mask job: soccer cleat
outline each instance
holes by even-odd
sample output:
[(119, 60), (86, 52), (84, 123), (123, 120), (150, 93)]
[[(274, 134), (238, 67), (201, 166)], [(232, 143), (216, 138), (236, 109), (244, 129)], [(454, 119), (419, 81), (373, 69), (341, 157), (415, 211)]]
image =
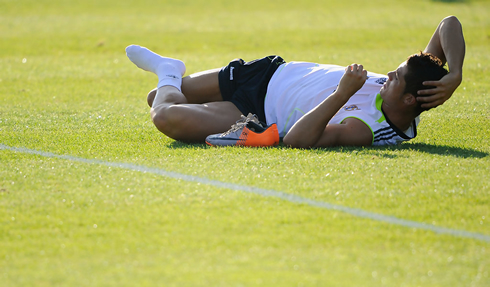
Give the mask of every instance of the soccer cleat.
[(206, 143), (211, 146), (243, 146), (258, 147), (275, 146), (279, 144), (279, 135), (276, 124), (264, 127), (260, 122), (256, 116), (249, 113), (247, 117), (244, 116), (233, 125), (232, 125), (231, 129), (224, 133), (211, 135), (206, 138)]

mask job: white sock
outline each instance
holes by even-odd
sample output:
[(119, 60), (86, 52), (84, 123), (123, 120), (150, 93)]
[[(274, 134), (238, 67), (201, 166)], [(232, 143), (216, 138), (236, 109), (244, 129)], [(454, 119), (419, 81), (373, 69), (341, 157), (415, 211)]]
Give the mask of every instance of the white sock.
[(144, 47), (135, 45), (131, 45), (126, 48), (126, 53), (128, 57), (135, 65), (144, 70), (155, 73), (159, 77), (158, 88), (168, 85), (173, 86), (180, 90), (181, 90), (182, 77), (185, 73), (186, 69), (185, 65), (182, 61), (175, 59), (161, 56)]
[(182, 76), (180, 72), (181, 71), (179, 68), (172, 64), (168, 63), (161, 63), (157, 68), (156, 73), (158, 77), (159, 81), (157, 87), (158, 88), (165, 86), (172, 86), (176, 87), (180, 92), (181, 90), (182, 80)]

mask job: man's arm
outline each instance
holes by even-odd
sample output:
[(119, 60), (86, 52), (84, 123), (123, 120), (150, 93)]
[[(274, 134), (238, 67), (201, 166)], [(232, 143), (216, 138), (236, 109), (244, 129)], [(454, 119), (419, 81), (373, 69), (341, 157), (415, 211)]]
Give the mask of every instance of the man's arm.
[(436, 88), (417, 91), (419, 95), (431, 95), (423, 97), (417, 97), (417, 100), (422, 103), (422, 108), (432, 108), (442, 104), (450, 98), (453, 93), (460, 84), (462, 80), (462, 70), (465, 53), (465, 43), (461, 24), (455, 16), (450, 16), (445, 18), (441, 21), (424, 51), (432, 54), (438, 57), (444, 63), (448, 62), (449, 74), (445, 76), (439, 81), (426, 81), (423, 85), (432, 86)]
[(371, 130), (365, 123), (358, 119), (354, 118), (347, 118), (340, 124), (330, 124), (326, 126), (323, 134), (315, 145), (314, 147), (348, 146), (368, 146), (372, 145), (373, 139), (373, 134)]
[(353, 64), (347, 67), (345, 73), (341, 79), (337, 90), (317, 106), (298, 120), (289, 131), (283, 139), (284, 144), (292, 147), (301, 148), (306, 148), (322, 146), (351, 145), (370, 145), (372, 141), (372, 134), (369, 128), (359, 120), (353, 119), (346, 120), (344, 124), (326, 125), (337, 112), (363, 85), (367, 78), (367, 71), (363, 70), (362, 65)]

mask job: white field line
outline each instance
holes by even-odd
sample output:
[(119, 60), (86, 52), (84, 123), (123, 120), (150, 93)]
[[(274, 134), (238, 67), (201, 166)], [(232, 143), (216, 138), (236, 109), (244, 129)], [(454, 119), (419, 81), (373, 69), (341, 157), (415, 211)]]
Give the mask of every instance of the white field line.
[(100, 160), (83, 158), (66, 155), (60, 155), (48, 152), (41, 151), (19, 147), (11, 147), (6, 145), (0, 144), (0, 150), (6, 150), (23, 153), (37, 155), (50, 158), (55, 158), (90, 164), (95, 164), (160, 175), (176, 179), (180, 179), (191, 182), (195, 182), (238, 191), (246, 192), (268, 197), (274, 197), (294, 203), (299, 204), (305, 204), (320, 208), (339, 211), (358, 217), (401, 226), (431, 231), (435, 233), (480, 240), (486, 242), (490, 242), (490, 235), (483, 234), (441, 227), (429, 224), (417, 222), (371, 212), (360, 209), (318, 201), (292, 194), (277, 191), (230, 183), (168, 171), (161, 169), (126, 163), (109, 162)]

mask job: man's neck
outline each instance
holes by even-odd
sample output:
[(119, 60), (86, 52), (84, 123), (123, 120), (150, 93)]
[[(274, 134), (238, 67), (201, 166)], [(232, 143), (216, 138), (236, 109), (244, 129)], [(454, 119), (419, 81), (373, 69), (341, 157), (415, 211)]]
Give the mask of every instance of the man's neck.
[(405, 131), (410, 128), (410, 127), (412, 123), (415, 118), (412, 114), (409, 114), (405, 111), (397, 109), (396, 108), (392, 106), (388, 106), (383, 102), (382, 106), (382, 110), (385, 115), (385, 117), (389, 119), (389, 121), (399, 129), (402, 131)]

